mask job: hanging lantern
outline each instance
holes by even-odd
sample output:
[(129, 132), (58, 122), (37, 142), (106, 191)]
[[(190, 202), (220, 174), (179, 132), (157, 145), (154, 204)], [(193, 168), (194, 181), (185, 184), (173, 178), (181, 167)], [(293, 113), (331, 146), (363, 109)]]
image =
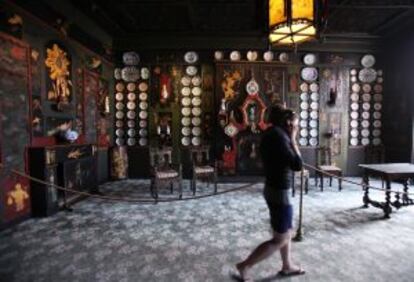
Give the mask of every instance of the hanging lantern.
[(319, 0), (269, 0), (269, 40), (271, 44), (296, 44), (316, 37), (317, 29), (319, 22), (318, 15), (323, 1)]

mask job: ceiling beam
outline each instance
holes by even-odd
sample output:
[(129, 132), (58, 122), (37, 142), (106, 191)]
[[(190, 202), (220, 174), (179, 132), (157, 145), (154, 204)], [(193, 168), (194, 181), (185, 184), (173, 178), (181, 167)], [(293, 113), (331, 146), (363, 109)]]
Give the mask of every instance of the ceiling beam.
[(380, 33), (385, 30), (391, 28), (397, 23), (401, 21), (405, 18), (411, 16), (414, 10), (405, 10), (405, 11), (397, 13), (388, 18), (383, 22), (376, 27), (371, 30), (370, 32), (374, 34), (376, 34)]
[(371, 4), (373, 5), (353, 4), (331, 4), (330, 3), (329, 8), (338, 9), (371, 9), (369, 10), (376, 9), (386, 9), (384, 10), (391, 9), (414, 9), (414, 5), (392, 5), (394, 4), (387, 5)]

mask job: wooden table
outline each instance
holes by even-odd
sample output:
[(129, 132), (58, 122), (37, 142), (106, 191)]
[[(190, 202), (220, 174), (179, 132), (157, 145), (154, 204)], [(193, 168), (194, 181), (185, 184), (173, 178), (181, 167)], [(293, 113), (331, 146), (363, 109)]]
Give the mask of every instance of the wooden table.
[[(399, 193), (395, 193), (395, 201), (391, 202), (391, 181), (398, 180), (403, 182), (404, 192), (408, 192), (408, 183), (409, 179), (414, 177), (414, 164), (406, 163), (388, 163), (384, 164), (362, 164), (358, 165), (363, 169), (363, 184), (366, 187), (365, 192), (363, 197), (364, 207), (368, 207), (369, 204), (375, 207), (380, 208), (384, 211), (384, 217), (389, 218), (392, 211), (392, 206), (398, 209), (400, 207), (414, 204), (413, 200), (409, 198), (407, 194), (403, 194), (401, 198)], [(385, 202), (381, 202), (375, 201), (369, 198), (369, 177), (370, 175), (379, 177), (386, 182), (385, 195)]]

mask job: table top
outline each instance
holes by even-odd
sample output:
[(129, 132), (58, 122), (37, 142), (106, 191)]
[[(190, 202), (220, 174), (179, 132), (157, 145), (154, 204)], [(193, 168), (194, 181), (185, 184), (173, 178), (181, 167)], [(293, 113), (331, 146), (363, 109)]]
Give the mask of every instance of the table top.
[(383, 164), (359, 164), (359, 167), (369, 170), (387, 174), (414, 174), (414, 164), (408, 163), (387, 163)]

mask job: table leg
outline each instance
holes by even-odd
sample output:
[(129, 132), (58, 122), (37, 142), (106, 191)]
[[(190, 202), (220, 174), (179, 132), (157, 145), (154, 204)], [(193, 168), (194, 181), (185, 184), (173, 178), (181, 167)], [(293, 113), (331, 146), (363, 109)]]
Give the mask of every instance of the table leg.
[(369, 187), (368, 189), (369, 182), (369, 178), (367, 174), (367, 173), (364, 172), (363, 177), (363, 183), (362, 183), (365, 190), (363, 198), (363, 207), (368, 208), (369, 198)]
[(390, 193), (391, 187), (391, 182), (389, 178), (387, 178), (386, 181), (386, 193), (385, 191), (386, 197), (386, 201), (383, 207), (384, 214), (384, 218), (390, 218), (390, 214), (392, 211), (390, 204), (391, 206), (391, 191)]
[(403, 183), (404, 188), (403, 190), (405, 194), (404, 193), (402, 197), (403, 201), (404, 206), (405, 205), (409, 205), (414, 203), (412, 199), (408, 197), (408, 189), (409, 179), (407, 179), (407, 181)]

